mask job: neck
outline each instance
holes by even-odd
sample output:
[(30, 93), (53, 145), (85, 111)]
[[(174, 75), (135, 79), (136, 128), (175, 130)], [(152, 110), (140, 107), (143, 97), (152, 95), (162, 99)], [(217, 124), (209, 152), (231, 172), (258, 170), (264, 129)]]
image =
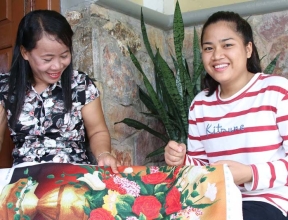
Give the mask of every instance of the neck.
[(221, 89), (220, 97), (224, 99), (232, 96), (242, 89), (245, 85), (246, 86), (253, 77), (255, 74), (248, 72), (249, 73), (245, 75), (247, 76), (241, 79), (242, 80), (238, 79), (237, 78), (236, 83), (232, 83), (222, 84), (220, 85)]

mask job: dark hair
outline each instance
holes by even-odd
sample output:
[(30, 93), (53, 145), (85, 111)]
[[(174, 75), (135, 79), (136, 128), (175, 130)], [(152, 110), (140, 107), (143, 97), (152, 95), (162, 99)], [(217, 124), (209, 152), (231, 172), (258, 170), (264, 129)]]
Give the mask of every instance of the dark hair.
[[(34, 81), (33, 74), (28, 61), (24, 60), (20, 51), (20, 47), (23, 46), (29, 52), (35, 48), (37, 42), (41, 39), (44, 34), (55, 36), (57, 41), (67, 45), (72, 55), (72, 40), (73, 32), (65, 17), (59, 13), (51, 10), (36, 10), (30, 12), (23, 17), (19, 24), (16, 41), (13, 53), (11, 69), (10, 68), (9, 87), (6, 108), (10, 110), (12, 114), (11, 118), (9, 119), (10, 127), (14, 128), (15, 125), (20, 115), (24, 102), (27, 86), (30, 83)], [(62, 74), (61, 78), (62, 92), (66, 111), (70, 111), (72, 107), (71, 80), (72, 74), (73, 73), (72, 58), (70, 63)]]
[[(247, 62), (246, 66), (248, 71), (255, 74), (262, 71), (260, 65), (260, 61), (257, 49), (254, 42), (252, 29), (249, 23), (238, 14), (233, 12), (225, 11), (218, 11), (210, 16), (203, 26), (202, 30), (201, 39), (201, 45), (203, 45), (203, 38), (206, 28), (211, 24), (217, 23), (217, 22), (221, 21), (230, 22), (235, 25), (235, 31), (242, 37), (244, 45), (247, 45), (250, 41), (252, 44), (252, 53), (250, 58), (247, 58)], [(211, 96), (216, 90), (219, 84), (219, 83), (212, 78), (209, 74), (206, 74), (205, 78), (204, 79), (204, 84), (205, 88), (208, 88), (208, 91), (207, 96)]]

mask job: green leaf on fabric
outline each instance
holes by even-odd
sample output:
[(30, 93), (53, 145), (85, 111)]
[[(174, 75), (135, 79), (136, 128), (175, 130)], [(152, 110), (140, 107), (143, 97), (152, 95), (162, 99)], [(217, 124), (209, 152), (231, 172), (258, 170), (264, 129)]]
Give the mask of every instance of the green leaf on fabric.
[(200, 180), (200, 183), (206, 182), (204, 181), (208, 178), (204, 176), (204, 178), (203, 176)]
[(154, 189), (155, 194), (156, 193), (161, 192), (166, 192), (168, 189), (167, 184), (165, 183), (161, 184), (157, 184)]
[(87, 200), (90, 206), (91, 210), (102, 207), (103, 203), (104, 203), (103, 198), (106, 194), (107, 196), (108, 190), (96, 191), (93, 190), (85, 192), (84, 196)]
[(213, 203), (209, 203), (197, 204), (193, 203), (195, 204), (189, 205), (194, 208), (203, 209), (212, 205), (213, 205)]
[(126, 203), (130, 205), (131, 206), (132, 206), (135, 200), (136, 199), (132, 196), (127, 194), (125, 195), (121, 195), (117, 197), (118, 200)]
[(24, 174), (27, 175), (28, 175), (29, 171), (29, 169), (27, 167), (24, 171)]
[(193, 185), (193, 189), (194, 191), (197, 187), (199, 185), (195, 182)]
[(91, 211), (90, 207), (84, 206), (83, 207), (84, 212), (88, 217), (90, 215)]
[(147, 220), (146, 216), (142, 213), (140, 213), (139, 218), (139, 220)]
[(194, 190), (191, 194), (191, 197), (194, 198), (200, 195), (201, 194), (197, 193), (199, 192)]
[(10, 202), (8, 204), (7, 202), (7, 207), (8, 209), (12, 209), (14, 205), (14, 203)]
[(188, 199), (185, 201), (188, 207), (189, 205), (191, 208), (194, 203), (189, 199)]
[(132, 209), (131, 204), (127, 203), (124, 201), (118, 201), (116, 204), (116, 208), (118, 213), (121, 213), (119, 214), (122, 218), (126, 219), (125, 218), (130, 216), (132, 212)]
[(15, 192), (15, 196), (19, 199), (21, 194), (19, 193), (21, 192), (17, 191)]
[(21, 217), (25, 220), (30, 220), (31, 219), (30, 216), (26, 215), (24, 215)]
[(63, 180), (59, 180), (54, 183), (59, 184), (63, 183)]
[(20, 220), (21, 219), (21, 215), (19, 214), (15, 214), (14, 216), (14, 220)]
[(91, 166), (87, 165), (81, 165), (79, 166), (87, 170), (87, 172), (93, 174), (95, 170), (95, 168)]
[(156, 197), (162, 205), (163, 204), (165, 203), (166, 193), (164, 192), (158, 192), (156, 193), (155, 194)]

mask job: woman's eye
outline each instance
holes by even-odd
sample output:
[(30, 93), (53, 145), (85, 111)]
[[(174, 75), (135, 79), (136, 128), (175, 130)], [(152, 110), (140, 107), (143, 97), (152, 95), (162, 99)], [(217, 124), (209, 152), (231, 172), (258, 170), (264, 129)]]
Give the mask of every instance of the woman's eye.
[(212, 47), (208, 47), (204, 48), (204, 51), (208, 51), (212, 50)]
[(45, 62), (50, 62), (51, 60), (52, 59), (47, 60), (49, 59), (44, 59)]
[(231, 47), (233, 45), (231, 44), (225, 44), (225, 47)]

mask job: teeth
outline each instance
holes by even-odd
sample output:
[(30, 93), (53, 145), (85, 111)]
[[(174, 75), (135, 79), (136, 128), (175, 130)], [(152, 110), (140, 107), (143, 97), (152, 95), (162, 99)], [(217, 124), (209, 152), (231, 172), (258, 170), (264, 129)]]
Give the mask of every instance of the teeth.
[(56, 73), (51, 73), (48, 75), (54, 76), (58, 76), (60, 74)]
[(216, 65), (215, 68), (223, 68), (228, 66), (228, 64), (219, 64), (221, 65)]

